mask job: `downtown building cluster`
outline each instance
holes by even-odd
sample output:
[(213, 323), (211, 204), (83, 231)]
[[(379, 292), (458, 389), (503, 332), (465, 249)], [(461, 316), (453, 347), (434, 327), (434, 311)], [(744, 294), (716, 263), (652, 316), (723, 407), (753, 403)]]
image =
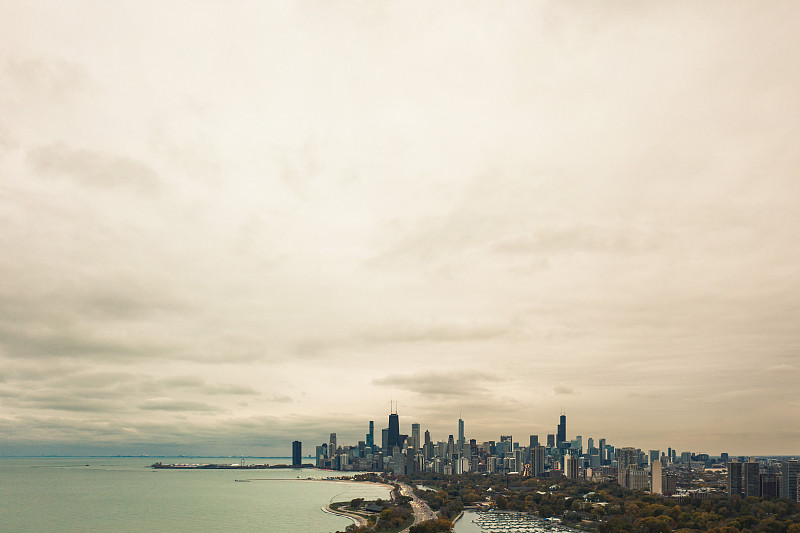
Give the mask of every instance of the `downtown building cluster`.
[[(578, 435), (571, 439), (567, 438), (566, 415), (561, 414), (555, 433), (548, 434), (540, 441), (539, 435), (529, 435), (526, 442), (515, 441), (512, 435), (501, 435), (499, 439), (482, 442), (466, 438), (464, 420), (458, 419), (457, 435), (449, 435), (447, 440), (432, 441), (429, 430), (422, 433), (420, 423), (411, 424), (411, 434), (401, 433), (398, 413), (390, 413), (387, 427), (381, 430), (380, 443), (376, 442), (375, 423), (371, 420), (364, 440), (354, 445), (340, 445), (334, 432), (328, 442), (316, 446), (316, 467), (344, 471), (389, 471), (396, 475), (412, 475), (422, 472), (450, 475), (469, 473), (494, 473), (541, 477), (562, 477), (595, 481), (615, 480), (621, 486), (634, 490), (647, 490), (655, 494), (671, 495), (689, 490), (694, 475), (707, 469), (722, 472), (729, 465), (728, 454), (712, 457), (705, 453), (678, 452), (674, 449), (645, 451), (631, 447), (615, 447), (602, 438), (596, 440)], [(768, 465), (758, 463), (758, 469), (747, 462), (740, 476), (742, 488), (734, 484), (732, 494), (767, 496), (772, 495), (797, 499), (797, 461), (790, 460)], [(705, 497), (709, 490), (692, 491), (692, 496)], [(757, 492), (754, 479), (755, 470), (759, 474)], [(737, 467), (735, 463), (731, 470), (736, 479)]]

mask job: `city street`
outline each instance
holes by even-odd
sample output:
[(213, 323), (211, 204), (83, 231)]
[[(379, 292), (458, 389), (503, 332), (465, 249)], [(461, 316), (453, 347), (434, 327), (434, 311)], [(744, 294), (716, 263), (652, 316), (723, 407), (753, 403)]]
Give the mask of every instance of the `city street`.
[[(411, 504), (414, 515), (414, 522), (412, 526), (425, 521), (437, 518), (436, 514), (431, 510), (427, 503), (417, 497), (412, 487), (406, 484), (401, 483), (400, 486), (402, 495), (411, 498)], [(402, 533), (409, 533), (411, 525), (410, 527), (400, 532)]]

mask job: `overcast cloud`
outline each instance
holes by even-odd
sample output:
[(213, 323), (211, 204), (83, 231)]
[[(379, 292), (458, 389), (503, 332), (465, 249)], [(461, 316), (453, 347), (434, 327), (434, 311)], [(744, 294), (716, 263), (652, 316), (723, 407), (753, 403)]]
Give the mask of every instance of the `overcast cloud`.
[(800, 41), (795, 30), (800, 8), (795, 2), (287, 2), (0, 2), (0, 453), (203, 453), (288, 455), (291, 441), (301, 439), (306, 452), (334, 431), (345, 444), (363, 439), (370, 419), (384, 427), (391, 399), (398, 402), (402, 431), (419, 421), (436, 441), (456, 432), (459, 414), (478, 441), (554, 433), (559, 413), (567, 411), (569, 436), (606, 437), (612, 445), (739, 454), (795, 454), (800, 437), (800, 240)]

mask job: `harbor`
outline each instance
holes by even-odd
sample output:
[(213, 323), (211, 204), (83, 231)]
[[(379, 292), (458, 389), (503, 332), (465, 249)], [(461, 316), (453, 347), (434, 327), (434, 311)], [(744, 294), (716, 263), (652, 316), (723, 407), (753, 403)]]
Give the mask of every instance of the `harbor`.
[(538, 516), (518, 512), (496, 511), (474, 511), (466, 510), (455, 524), (455, 533), (574, 533), (579, 530), (562, 525), (557, 519), (544, 519)]

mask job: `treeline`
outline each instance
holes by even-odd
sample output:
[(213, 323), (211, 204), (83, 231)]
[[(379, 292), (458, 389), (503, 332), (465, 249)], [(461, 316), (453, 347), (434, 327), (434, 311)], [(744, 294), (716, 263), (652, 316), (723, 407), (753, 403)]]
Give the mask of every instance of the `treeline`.
[(453, 523), (448, 520), (442, 519), (441, 518), (422, 522), (409, 528), (410, 533), (431, 533), (450, 532), (453, 527)]

